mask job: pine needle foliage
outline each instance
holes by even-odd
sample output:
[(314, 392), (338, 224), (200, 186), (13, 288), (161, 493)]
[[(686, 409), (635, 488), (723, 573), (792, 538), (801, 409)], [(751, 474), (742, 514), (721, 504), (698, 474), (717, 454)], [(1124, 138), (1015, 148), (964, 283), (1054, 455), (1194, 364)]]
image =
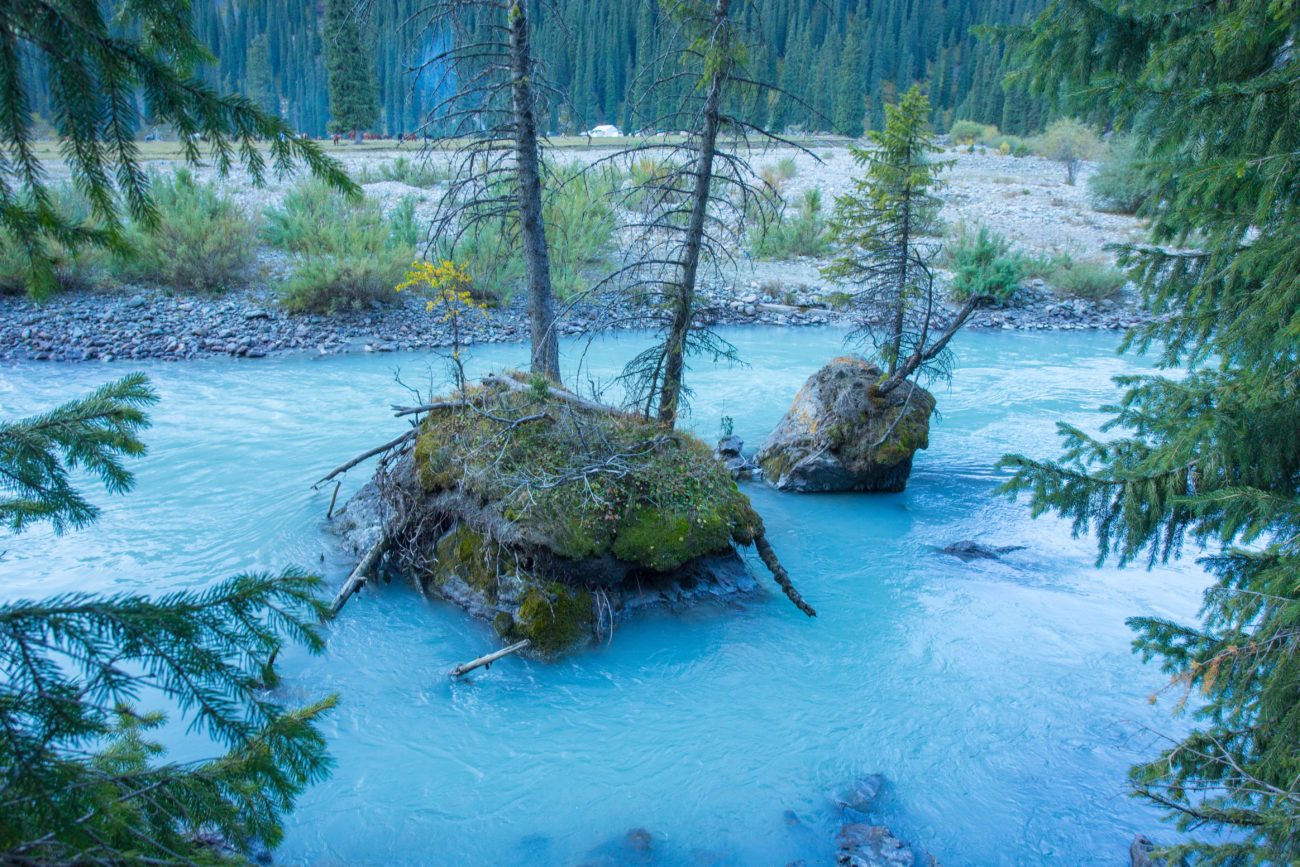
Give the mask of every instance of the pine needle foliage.
[[(247, 856), (281, 840), (281, 818), (304, 788), (326, 776), (331, 765), (316, 720), (335, 703), (332, 697), (297, 710), (286, 710), (269, 699), (264, 689), (274, 681), (273, 660), (289, 640), (316, 652), (324, 646), (316, 625), (327, 610), (317, 597), (318, 579), (296, 571), (239, 576), (202, 591), (181, 591), (162, 596), (67, 594), (46, 600), (0, 603), (0, 862), (16, 864), (247, 863)], [(68, 480), (72, 468), (88, 471), (111, 493), (126, 493), (134, 481), (124, 462), (145, 452), (138, 435), (149, 423), (143, 409), (157, 400), (145, 377), (131, 375), (41, 416), (0, 425), (0, 514), (14, 531), (46, 519), (58, 530), (88, 525), (98, 512)], [(166, 720), (161, 712), (140, 712), (134, 707), (144, 694), (180, 711), (193, 730), (225, 752), (214, 759), (183, 763), (163, 761), (163, 749), (149, 734)]]
[(1057, 462), (1010, 455), (1003, 462), (1015, 471), (1007, 491), (1028, 494), (1034, 513), (1057, 512), (1098, 537), (1100, 559), (1165, 561), (1194, 548), (1213, 577), (1197, 626), (1144, 617), (1132, 619), (1136, 649), (1147, 659), (1158, 659), (1196, 718), (1195, 730), (1131, 772), (1135, 793), (1165, 808), (1181, 829), (1208, 828), (1226, 833), (1172, 847), (1169, 854), (1216, 866), (1300, 863), (1300, 435), (1300, 249), (1294, 242), (1300, 222), (1300, 54), (1300, 4), (1292, 0), (1242, 0), (1236, 3), (1190, 4), (1176, 0), (1056, 0), (1020, 39), (1026, 76), (1044, 93), (1063, 92), (1080, 109), (1130, 131), (1143, 142), (1153, 243), (1127, 248), (1125, 258), (1156, 320), (1130, 334), (1126, 345), (1153, 350), (1166, 368), (1184, 368), (1183, 375), (1126, 377), (1104, 439), (1064, 425), (1065, 453)]
[[(830, 225), (831, 237), (839, 246), (839, 252), (822, 272), (827, 278), (853, 288), (860, 325), (867, 331), (890, 375), (923, 338), (920, 322), (929, 320), (928, 304), (933, 280), (929, 265), (936, 251), (925, 244), (924, 236), (934, 234), (940, 203), (935, 193), (940, 187), (939, 175), (948, 165), (931, 157), (941, 150), (929, 125), (930, 106), (927, 96), (915, 85), (894, 105), (887, 106), (885, 129), (869, 132), (870, 147), (850, 149), (854, 162), (865, 170), (848, 192), (838, 197)], [(884, 328), (875, 328), (869, 323), (883, 311)]]
[(132, 374), (100, 388), (84, 399), (74, 400), (44, 414), (14, 422), (0, 423), (0, 520), (16, 533), (36, 521), (49, 521), (58, 533), (92, 524), (100, 512), (73, 486), (70, 473), (80, 468), (99, 479), (109, 493), (126, 493), (133, 480), (122, 459), (144, 455), (145, 447), (137, 436), (148, 424), (144, 409), (158, 401), (143, 374)]
[[(180, 138), (187, 163), (198, 163), (205, 153), (222, 174), (239, 162), (260, 182), (269, 169), (288, 173), (300, 160), (311, 172), (340, 187), (353, 187), (340, 166), (278, 118), (270, 116), (245, 97), (221, 95), (196, 75), (197, 66), (213, 59), (195, 34), (190, 0), (129, 0), (111, 5), (91, 0), (4, 0), (0, 14), (0, 229), (15, 236), (29, 252), (32, 285), (37, 295), (58, 285), (46, 248), (52, 243), (73, 249), (84, 245), (121, 246), (121, 210), (145, 225), (156, 225), (158, 216), (135, 140), (143, 119), (170, 126)], [(52, 201), (38, 147), (33, 81), (43, 81), (50, 92), (38, 96), (49, 104), (62, 156), (70, 166), (75, 186), (90, 202), (93, 220), (73, 220)], [(35, 66), (47, 72), (39, 79), (26, 73)]]

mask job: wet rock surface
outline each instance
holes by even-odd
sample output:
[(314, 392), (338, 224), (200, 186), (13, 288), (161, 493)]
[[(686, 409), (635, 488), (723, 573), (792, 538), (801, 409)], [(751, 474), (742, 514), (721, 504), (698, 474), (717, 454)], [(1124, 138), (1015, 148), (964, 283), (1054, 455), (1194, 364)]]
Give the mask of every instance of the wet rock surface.
[(882, 370), (859, 356), (847, 356), (834, 360), (810, 377), (796, 396), (791, 407), (769, 437), (756, 457), (766, 479), (778, 489), (805, 493), (851, 491), (864, 492), (898, 492), (904, 490), (916, 451), (928, 447), (928, 426), (936, 402), (927, 390), (906, 382), (882, 395), (878, 389)]
[(1015, 545), (1009, 546), (991, 546), (970, 540), (964, 540), (949, 545), (939, 550), (941, 553), (953, 556), (965, 562), (982, 559), (997, 560), (1008, 554), (1023, 550), (1026, 546)]

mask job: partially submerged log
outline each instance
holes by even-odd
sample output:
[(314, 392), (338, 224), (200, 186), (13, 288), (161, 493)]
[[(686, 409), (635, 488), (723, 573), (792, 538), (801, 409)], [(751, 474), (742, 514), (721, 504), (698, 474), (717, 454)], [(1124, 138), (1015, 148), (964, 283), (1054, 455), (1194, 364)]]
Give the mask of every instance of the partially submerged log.
[(391, 542), (387, 535), (381, 535), (350, 574), (339, 592), (335, 597), (331, 605), (331, 616), (336, 615), (351, 596), (358, 592), (375, 570)]
[(530, 639), (524, 639), (506, 647), (463, 664), (458, 665), (449, 672), (450, 677), (460, 677), (480, 667), (490, 667), (492, 663), (506, 656), (528, 648), (531, 644)]
[(527, 639), (526, 651), (548, 657), (590, 640), (621, 616), (650, 605), (689, 605), (701, 600), (758, 590), (735, 548), (753, 544), (787, 597), (809, 617), (816, 613), (799, 595), (766, 539), (761, 519), (710, 448), (693, 436), (596, 403), (542, 381), (494, 375), (451, 399), (397, 410), (404, 414), (423, 414), (413, 444), (385, 457), (375, 478), (340, 512), (340, 530), (368, 552), (336, 600), (335, 611), (358, 589), (387, 553), (387, 573), (403, 575), (423, 592), (453, 601), (488, 622), (513, 646)]

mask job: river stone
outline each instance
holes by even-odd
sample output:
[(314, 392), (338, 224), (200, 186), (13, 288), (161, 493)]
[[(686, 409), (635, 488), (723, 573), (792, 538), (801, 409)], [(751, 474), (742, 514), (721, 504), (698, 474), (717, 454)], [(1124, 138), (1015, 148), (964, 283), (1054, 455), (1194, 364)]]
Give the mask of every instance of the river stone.
[(885, 786), (886, 780), (881, 774), (869, 774), (853, 783), (848, 789), (838, 794), (835, 798), (836, 805), (842, 809), (848, 809), (865, 814), (870, 813)]
[(914, 867), (915, 857), (905, 843), (893, 836), (889, 829), (884, 826), (854, 823), (843, 826), (839, 834), (836, 861), (837, 867)]
[(990, 546), (970, 540), (964, 540), (949, 545), (941, 549), (941, 553), (948, 554), (966, 562), (978, 559), (985, 559), (996, 560), (1007, 554), (1026, 549), (1025, 546), (1016, 545), (1010, 546)]
[(909, 477), (915, 452), (928, 447), (928, 425), (936, 400), (924, 389), (907, 382), (881, 396), (876, 389), (884, 375), (878, 367), (859, 356), (838, 357), (809, 378), (756, 457), (766, 479), (778, 489), (796, 492), (902, 492)]

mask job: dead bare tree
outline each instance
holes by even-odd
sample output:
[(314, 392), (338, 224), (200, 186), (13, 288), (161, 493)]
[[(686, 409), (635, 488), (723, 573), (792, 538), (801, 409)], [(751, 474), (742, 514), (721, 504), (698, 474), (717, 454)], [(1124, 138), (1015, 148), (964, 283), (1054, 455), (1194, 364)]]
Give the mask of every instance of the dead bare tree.
[(630, 361), (622, 376), (631, 404), (668, 427), (674, 426), (688, 391), (685, 382), (686, 359), (693, 355), (707, 355), (716, 360), (737, 360), (733, 346), (706, 327), (711, 313), (699, 304), (698, 287), (703, 273), (736, 263), (750, 223), (771, 219), (780, 199), (749, 162), (757, 143), (789, 145), (809, 154), (808, 150), (742, 118), (741, 107), (752, 92), (774, 89), (751, 78), (744, 67), (746, 35), (740, 20), (749, 0), (659, 0), (665, 21), (673, 26), (661, 40), (667, 46), (658, 61), (646, 65), (653, 80), (638, 91), (643, 104), (651, 104), (657, 89), (685, 90), (678, 103), (665, 114), (646, 116), (637, 111), (639, 126), (650, 130), (685, 130), (683, 141), (660, 136), (616, 152), (596, 163), (649, 166), (639, 184), (625, 190), (624, 203), (634, 215), (626, 228), (635, 234), (622, 265), (593, 289), (592, 296), (605, 296), (611, 314), (600, 319), (606, 325), (626, 316), (629, 298), (635, 302), (638, 318), (648, 315), (661, 334), (653, 346)]
[(436, 92), (449, 93), (430, 110), (422, 129), (438, 150), (450, 151), (451, 179), (431, 226), (431, 238), (439, 239), (454, 258), (463, 242), (491, 232), (497, 244), (518, 245), (524, 259), (532, 370), (560, 382), (558, 337), (547, 232), (543, 219), (544, 164), (539, 119), (544, 99), (557, 94), (546, 82), (531, 46), (528, 0), (429, 0), (410, 22), (420, 32), (442, 36), (447, 47), (415, 65), (412, 86), (433, 78)]

